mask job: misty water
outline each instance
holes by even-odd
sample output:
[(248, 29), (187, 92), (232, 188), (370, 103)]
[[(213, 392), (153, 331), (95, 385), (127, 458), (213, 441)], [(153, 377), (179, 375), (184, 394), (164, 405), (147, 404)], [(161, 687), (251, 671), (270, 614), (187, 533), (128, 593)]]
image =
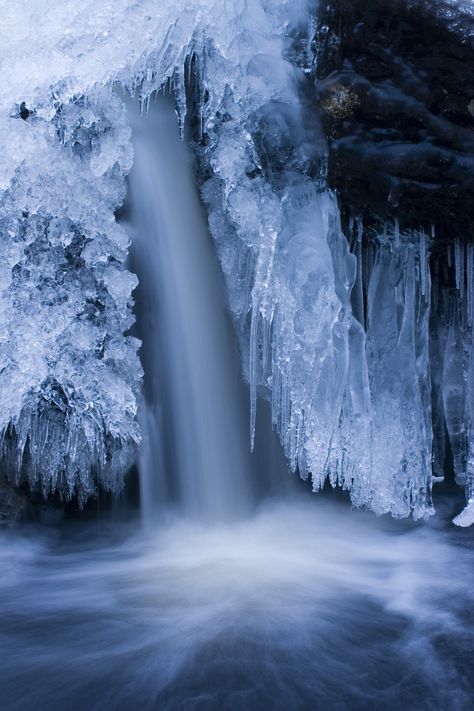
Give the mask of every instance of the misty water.
[(291, 499), (269, 502), (248, 520), (211, 525), (174, 518), (143, 534), (138, 525), (90, 523), (1, 535), (0, 642), (3, 651), (0, 681), (2, 709), (91, 709), (309, 709), (468, 709), (472, 707), (473, 602), (472, 539), (449, 523), (450, 502), (447, 498), (446, 520), (417, 525), (376, 518), (372, 514), (348, 511), (347, 502), (296, 494)]
[[(454, 529), (449, 520), (459, 503), (449, 490), (437, 496), (438, 518), (419, 523), (382, 518), (349, 508), (346, 498), (325, 493), (314, 497), (307, 487), (258, 486), (253, 479), (275, 484), (281, 475), (281, 459), (272, 457), (269, 430), (257, 424), (257, 455), (250, 458), (240, 378), (224, 307), (224, 297), (217, 263), (203, 219), (189, 161), (179, 140), (172, 106), (164, 103), (151, 107), (148, 118), (133, 117), (136, 158), (131, 181), (133, 253), (141, 283), (136, 297), (145, 371), (145, 399), (141, 413), (144, 435), (140, 459), (141, 517), (108, 514), (104, 519), (25, 527), (0, 533), (0, 646), (0, 707), (10, 710), (189, 709), (321, 709), (467, 709), (472, 707), (474, 634), (472, 615), (474, 602), (473, 543), (469, 530)], [(264, 497), (272, 488), (281, 494)]]

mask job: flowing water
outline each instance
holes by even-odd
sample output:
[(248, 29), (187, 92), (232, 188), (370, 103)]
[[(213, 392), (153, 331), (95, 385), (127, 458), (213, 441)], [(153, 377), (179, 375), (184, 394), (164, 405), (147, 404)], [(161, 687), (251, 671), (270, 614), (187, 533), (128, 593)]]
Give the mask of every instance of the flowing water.
[(474, 606), (473, 540), (470, 530), (457, 530), (448, 523), (456, 504), (451, 495), (441, 499), (441, 514), (427, 523), (402, 522), (350, 510), (347, 503), (325, 494), (315, 497), (304, 489), (258, 502), (251, 477), (270, 481), (278, 472), (264, 455), (258, 466), (249, 460), (245, 420), (241, 413), (217, 264), (203, 220), (187, 156), (178, 140), (175, 117), (168, 104), (153, 106), (147, 119), (134, 117), (136, 160), (131, 182), (135, 258), (141, 282), (138, 303), (146, 379), (142, 422), (145, 434), (140, 463), (142, 503), (146, 527), (136, 521), (66, 522), (57, 527), (33, 526), (0, 533), (0, 707), (6, 711), (195, 710), (336, 710), (388, 709), (467, 711), (473, 704)]
[[(146, 493), (143, 509), (148, 518), (168, 500), (163, 469), (172, 470), (176, 496), (184, 513), (215, 519), (241, 515), (249, 508), (249, 460), (245, 419), (239, 410), (239, 394), (232, 367), (232, 353), (219, 270), (193, 180), (189, 158), (179, 137), (177, 119), (171, 103), (161, 98), (152, 103), (146, 118), (140, 117), (136, 107), (131, 112), (134, 129), (135, 164), (130, 180), (135, 232), (134, 247), (135, 265), (141, 283), (143, 344), (146, 406), (142, 421), (145, 439), (140, 466), (142, 492)], [(160, 481), (161, 486), (157, 496), (152, 492)], [(169, 453), (163, 452), (168, 440)]]
[(442, 522), (414, 525), (352, 511), (343, 503), (309, 495), (267, 503), (246, 521), (206, 524), (180, 517), (164, 522), (146, 534), (128, 525), (81, 524), (63, 528), (1, 535), (0, 584), (1, 709), (63, 711), (213, 709), (337, 710), (434, 709), (458, 711), (472, 709), (474, 633), (472, 619), (474, 598), (473, 549), (470, 534)]

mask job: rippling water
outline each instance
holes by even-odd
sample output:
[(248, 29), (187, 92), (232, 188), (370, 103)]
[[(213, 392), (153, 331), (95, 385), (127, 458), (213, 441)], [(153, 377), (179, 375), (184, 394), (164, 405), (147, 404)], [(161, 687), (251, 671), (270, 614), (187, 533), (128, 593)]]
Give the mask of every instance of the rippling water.
[(474, 583), (472, 535), (439, 522), (417, 525), (377, 518), (320, 498), (310, 497), (266, 504), (252, 519), (236, 524), (207, 526), (171, 519), (145, 535), (128, 524), (64, 526), (1, 534), (0, 573), (0, 639), (2, 651), (0, 694), (2, 709), (125, 709), (368, 709), (472, 709), (474, 633)]

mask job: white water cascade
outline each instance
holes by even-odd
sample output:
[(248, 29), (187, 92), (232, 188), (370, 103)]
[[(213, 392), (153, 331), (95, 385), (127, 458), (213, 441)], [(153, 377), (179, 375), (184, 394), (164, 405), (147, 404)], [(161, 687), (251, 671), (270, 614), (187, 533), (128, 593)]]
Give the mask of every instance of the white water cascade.
[[(245, 414), (240, 415), (237, 379), (232, 367), (233, 358), (219, 269), (193, 179), (190, 160), (179, 137), (177, 118), (171, 102), (160, 96), (151, 106), (146, 116), (138, 116), (138, 108), (134, 107), (134, 134), (135, 164), (130, 179), (135, 228), (135, 255), (141, 285), (144, 339), (143, 358), (147, 365), (146, 402), (142, 419), (144, 436), (140, 466), (141, 501), (145, 519), (150, 521), (160, 503), (166, 505), (173, 493), (186, 513), (207, 518), (225, 518), (242, 515), (248, 506), (249, 494), (246, 479), (250, 471)], [(171, 436), (171, 451), (165, 452), (166, 433)]]

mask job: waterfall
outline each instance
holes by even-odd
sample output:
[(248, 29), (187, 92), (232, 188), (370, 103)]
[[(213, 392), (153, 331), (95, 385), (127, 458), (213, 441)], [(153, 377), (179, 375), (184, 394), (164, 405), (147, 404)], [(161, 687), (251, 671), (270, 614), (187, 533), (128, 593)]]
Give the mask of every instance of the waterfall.
[[(150, 108), (146, 116), (139, 116), (136, 107), (133, 118), (135, 161), (130, 181), (133, 210), (134, 251), (141, 288), (142, 355), (146, 371), (144, 411), (142, 417), (144, 440), (139, 466), (143, 516), (149, 521), (155, 509), (175, 498), (186, 513), (206, 518), (232, 517), (244, 513), (249, 503), (248, 475), (250, 468), (244, 415), (240, 418), (238, 386), (233, 367), (233, 359), (220, 273), (192, 175), (191, 163), (178, 133), (177, 118), (171, 103), (161, 96)], [(166, 452), (164, 444), (172, 440)]]
[[(146, 104), (158, 91), (172, 87), (181, 120), (191, 115), (193, 143), (208, 224), (225, 282), (225, 295), (238, 334), (243, 375), (250, 387), (250, 438), (259, 437), (257, 398), (265, 399), (290, 468), (318, 491), (328, 483), (347, 490), (355, 506), (403, 517), (426, 518), (432, 514), (432, 459), (438, 479), (453, 466), (456, 482), (465, 488), (468, 508), (456, 524), (474, 519), (474, 424), (473, 255), (464, 221), (470, 212), (452, 207), (469, 203), (466, 178), (472, 168), (471, 95), (455, 83), (444, 99), (436, 62), (418, 52), (413, 71), (402, 71), (399, 61), (414, 61), (411, 42), (399, 41), (387, 13), (364, 0), (355, 15), (346, 3), (321, 4), (313, 0), (196, 1), (189, 3), (80, 0), (61, 14), (52, 0), (5, 14), (22, 31), (4, 31), (8, 64), (0, 90), (0, 131), (5, 138), (0, 171), (2, 337), (0, 379), (0, 464), (9, 483), (45, 500), (76, 501), (80, 508), (104, 490), (118, 495), (136, 461), (140, 439), (143, 505), (176, 501), (189, 511), (224, 513), (226, 504), (244, 502), (246, 486), (257, 487), (245, 459), (238, 409), (234, 420), (225, 409), (232, 403), (230, 361), (219, 273), (173, 120), (159, 119), (160, 109), (135, 124), (137, 158), (132, 183), (138, 267), (126, 271), (129, 238), (118, 221), (133, 160), (131, 121), (118, 87)], [(442, 2), (431, 14), (452, 33), (445, 56), (454, 52), (464, 16)], [(399, 26), (432, 27), (426, 2), (409, 3)], [(358, 19), (374, 17), (383, 17), (384, 33), (369, 43)], [(339, 7), (358, 30), (355, 45), (332, 13)], [(382, 74), (392, 71), (393, 91), (371, 73), (385, 55)], [(130, 332), (137, 314), (144, 345), (138, 359), (139, 340)], [(446, 81), (463, 73), (447, 64)], [(138, 417), (144, 374), (145, 404)], [(449, 200), (441, 199), (446, 183)]]

